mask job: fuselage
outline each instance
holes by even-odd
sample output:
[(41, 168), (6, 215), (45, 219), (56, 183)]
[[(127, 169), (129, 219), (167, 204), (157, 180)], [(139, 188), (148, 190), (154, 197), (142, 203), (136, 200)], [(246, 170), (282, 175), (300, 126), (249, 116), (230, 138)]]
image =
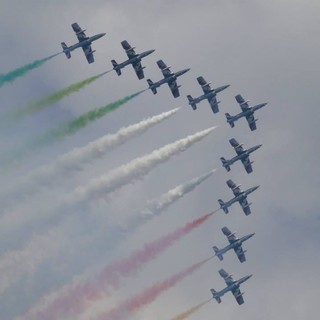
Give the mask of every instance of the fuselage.
[(69, 48), (64, 49), (64, 51), (68, 51), (69, 52), (81, 47), (85, 47), (86, 46), (91, 45), (92, 42), (97, 40), (104, 36), (107, 33), (102, 33), (98, 34), (88, 38), (89, 39), (84, 40), (73, 45), (68, 47)]
[(222, 296), (226, 293), (235, 289), (239, 289), (241, 284), (243, 283), (252, 277), (252, 275), (248, 275), (236, 281), (234, 281), (226, 287), (218, 292), (217, 291), (217, 296), (218, 294), (220, 298)]
[(253, 187), (241, 192), (241, 193), (230, 200), (223, 205), (226, 207), (228, 207), (232, 205), (233, 203), (240, 202), (246, 198), (249, 194), (253, 192), (260, 187), (258, 186), (254, 186), (256, 187)]
[(225, 161), (228, 163), (224, 164), (224, 166), (233, 164), (235, 162), (239, 160), (245, 159), (246, 158), (253, 152), (260, 148), (262, 146), (261, 144), (250, 148), (242, 152), (241, 154), (237, 155), (229, 160), (227, 160)]
[(257, 105), (253, 107), (249, 107), (248, 110), (240, 112), (240, 113), (234, 116), (230, 116), (232, 117), (227, 121), (229, 122), (233, 122), (243, 117), (245, 117), (250, 116), (254, 114), (254, 112), (263, 107), (267, 105), (267, 103), (263, 103), (258, 105)]
[(246, 241), (251, 238), (254, 234), (254, 233), (245, 236), (241, 238), (236, 240), (236, 241), (221, 249), (219, 249), (219, 254), (223, 254), (232, 249), (236, 249), (242, 245), (242, 243)]
[(186, 69), (179, 71), (175, 73), (171, 73), (169, 76), (162, 79), (158, 81), (153, 83), (150, 87), (156, 88), (161, 86), (162, 85), (166, 83), (168, 83), (170, 87), (170, 83), (171, 83), (177, 79), (180, 76), (184, 74), (190, 70), (190, 68), (189, 68), (187, 69)]
[(125, 66), (139, 62), (141, 62), (141, 59), (149, 55), (155, 51), (156, 50), (148, 50), (150, 51), (146, 51), (140, 54), (137, 54), (133, 57), (121, 63), (119, 63), (117, 67), (120, 69), (124, 68)]
[(216, 96), (216, 94), (224, 90), (230, 86), (231, 85), (227, 85), (214, 89), (215, 88), (211, 88), (211, 90), (196, 98), (193, 98), (193, 103), (197, 104), (203, 100), (208, 99), (208, 100)]

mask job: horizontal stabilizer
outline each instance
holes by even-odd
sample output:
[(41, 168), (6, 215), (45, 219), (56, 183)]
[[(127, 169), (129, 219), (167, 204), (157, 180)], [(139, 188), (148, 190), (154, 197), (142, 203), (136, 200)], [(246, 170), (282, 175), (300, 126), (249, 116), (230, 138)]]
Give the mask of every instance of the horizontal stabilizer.
[(119, 77), (121, 74), (121, 68), (119, 68), (119, 66), (115, 60), (111, 60), (111, 62), (113, 66), (113, 68), (116, 72)]
[(228, 172), (231, 170), (230, 165), (228, 165), (228, 163), (224, 157), (221, 157), (220, 159), (223, 165), (223, 167), (225, 167)]
[(67, 49), (69, 49), (65, 42), (62, 42), (61, 45), (63, 49), (63, 51), (68, 59), (72, 58), (71, 57), (71, 54), (69, 50)]
[(216, 301), (220, 304), (221, 303), (221, 299), (218, 293), (213, 289), (210, 290), (214, 299), (216, 299)]
[(234, 126), (234, 121), (231, 120), (232, 118), (230, 114), (229, 113), (225, 113), (226, 119), (227, 117), (227, 121), (230, 125), (232, 129)]
[(223, 255), (221, 254), (219, 249), (217, 248), (219, 247), (213, 246), (213, 249), (215, 253), (215, 256), (217, 256), (221, 262), (223, 259)]
[(152, 91), (154, 95), (155, 94), (157, 93), (156, 87), (155, 89), (154, 84), (151, 79), (147, 79), (148, 85), (149, 83), (149, 87)]
[(228, 211), (228, 207), (224, 205), (226, 204), (222, 201), (224, 200), (218, 199), (219, 205), (220, 203), (220, 208), (223, 209), (223, 210), (226, 214), (230, 211)]

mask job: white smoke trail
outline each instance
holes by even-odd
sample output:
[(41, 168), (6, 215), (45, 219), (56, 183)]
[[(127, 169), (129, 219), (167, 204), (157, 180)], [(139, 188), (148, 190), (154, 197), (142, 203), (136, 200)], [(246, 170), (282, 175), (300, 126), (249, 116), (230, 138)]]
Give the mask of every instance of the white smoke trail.
[[(69, 237), (59, 227), (55, 227), (45, 234), (41, 236), (36, 236), (21, 250), (9, 252), (0, 259), (0, 295), (9, 287), (19, 280), (21, 276), (34, 273), (42, 262), (49, 257), (51, 259), (57, 256), (62, 245), (66, 251), (65, 243), (70, 243)], [(112, 239), (112, 246), (113, 246), (136, 231), (140, 227), (149, 220), (160, 214), (164, 211), (171, 205), (187, 194), (191, 192), (198, 186), (213, 174), (216, 170), (212, 170), (207, 173), (179, 185), (163, 194), (159, 197), (147, 202), (147, 208), (134, 217), (130, 218), (127, 225), (125, 234), (123, 228), (116, 228), (110, 232), (103, 232), (103, 237), (98, 236), (92, 239), (92, 236), (81, 235), (82, 240), (72, 239), (73, 247), (71, 251), (80, 256), (87, 261), (93, 261), (84, 255), (93, 247), (97, 247), (98, 243), (101, 241), (107, 245)], [(75, 248), (80, 242), (82, 248)], [(69, 258), (74, 261), (74, 256)]]
[(184, 151), (195, 143), (201, 140), (213, 131), (217, 127), (211, 127), (211, 128), (204, 130), (172, 143), (154, 151), (150, 154), (137, 158), (128, 163), (117, 168), (98, 178), (91, 181), (88, 185), (79, 187), (72, 193), (68, 199), (68, 203), (76, 203), (89, 201), (95, 198), (103, 197), (108, 193), (114, 191), (122, 186), (131, 182), (146, 174), (157, 165), (169, 160), (173, 156), (178, 154)]
[(149, 118), (145, 119), (138, 123), (122, 128), (114, 134), (108, 134), (94, 141), (83, 147), (78, 147), (59, 157), (51, 164), (42, 166), (33, 171), (18, 181), (2, 193), (1, 197), (2, 207), (5, 202), (10, 202), (10, 196), (14, 198), (14, 202), (16, 202), (17, 198), (32, 194), (41, 188), (46, 187), (73, 173), (83, 169), (84, 165), (94, 160), (103, 156), (114, 148), (124, 143), (130, 139), (142, 134), (150, 128), (175, 114), (180, 108), (174, 109)]

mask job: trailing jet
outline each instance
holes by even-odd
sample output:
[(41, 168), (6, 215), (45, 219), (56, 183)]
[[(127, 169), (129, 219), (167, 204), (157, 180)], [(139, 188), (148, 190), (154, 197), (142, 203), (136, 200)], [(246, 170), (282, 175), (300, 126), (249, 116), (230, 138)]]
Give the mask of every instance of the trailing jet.
[(254, 233), (244, 236), (240, 239), (235, 236), (235, 233), (233, 233), (226, 227), (224, 227), (221, 229), (224, 235), (227, 236), (228, 242), (229, 240), (229, 245), (221, 249), (217, 249), (219, 248), (215, 246), (213, 246), (213, 250), (215, 251), (215, 256), (217, 256), (221, 262), (223, 259), (223, 254), (232, 249), (234, 250), (240, 262), (242, 263), (246, 261), (245, 252), (242, 247), (242, 243), (246, 241), (251, 238), (254, 234)]
[(121, 74), (121, 69), (128, 65), (132, 65), (137, 75), (139, 80), (144, 78), (144, 74), (143, 69), (146, 67), (142, 67), (141, 63), (141, 59), (149, 55), (155, 51), (156, 50), (152, 50), (146, 51), (140, 54), (138, 54), (134, 51), (135, 47), (131, 47), (129, 43), (125, 40), (120, 43), (126, 52), (128, 58), (129, 59), (119, 64), (114, 60), (111, 60), (114, 69), (118, 75), (119, 77)]
[(247, 215), (251, 214), (250, 205), (252, 204), (247, 202), (247, 196), (254, 191), (260, 187), (256, 186), (248, 189), (244, 191), (241, 191), (240, 186), (242, 185), (237, 185), (231, 180), (229, 180), (226, 182), (229, 188), (233, 191), (234, 196), (235, 197), (230, 200), (226, 202), (222, 202), (224, 201), (220, 199), (218, 201), (220, 205), (220, 207), (226, 214), (229, 212), (228, 207), (232, 205), (234, 203), (239, 202), (245, 214), (246, 215)]
[(204, 94), (196, 98), (194, 98), (190, 95), (187, 96), (189, 103), (193, 109), (194, 110), (198, 109), (197, 108), (196, 104), (200, 102), (205, 99), (207, 99), (210, 105), (213, 112), (214, 113), (220, 112), (219, 111), (218, 105), (221, 101), (217, 101), (216, 98), (217, 93), (218, 93), (224, 90), (230, 86), (231, 85), (227, 85), (219, 87), (215, 89), (210, 86), (211, 82), (207, 83), (205, 79), (201, 76), (197, 78), (197, 80), (199, 84), (202, 88)]
[(262, 146), (262, 144), (254, 146), (254, 147), (247, 149), (247, 150), (242, 147), (243, 145), (238, 143), (235, 138), (233, 138), (229, 140), (229, 141), (231, 145), (235, 150), (237, 154), (238, 155), (229, 160), (227, 160), (223, 157), (219, 158), (222, 162), (223, 167), (225, 167), (228, 172), (229, 172), (231, 168), (230, 167), (233, 163), (239, 160), (243, 163), (244, 166), (247, 173), (251, 173), (253, 171), (252, 167), (253, 161), (251, 162), (249, 158), (250, 154), (258, 149)]
[(248, 99), (246, 102), (240, 94), (236, 96), (235, 97), (236, 101), (239, 103), (242, 110), (242, 112), (234, 116), (232, 116), (228, 113), (225, 114), (227, 121), (233, 129), (234, 125), (234, 122), (243, 117), (245, 117), (246, 118), (248, 123), (251, 130), (252, 131), (256, 130), (256, 123), (258, 119), (254, 119), (254, 112), (263, 107), (267, 105), (267, 103), (265, 103), (259, 104), (253, 107), (250, 107), (248, 103), (249, 101)]
[(170, 70), (170, 66), (167, 66), (162, 60), (158, 60), (157, 63), (158, 66), (161, 70), (164, 77), (164, 78), (155, 83), (148, 79), (147, 80), (150, 89), (151, 89), (154, 95), (155, 94), (157, 93), (157, 90), (155, 90), (163, 84), (167, 83), (175, 99), (176, 98), (180, 96), (179, 90), (180, 84), (178, 87), (176, 80), (178, 77), (184, 74), (190, 70), (190, 68), (179, 71), (175, 73), (171, 72)]
[(235, 281), (232, 277), (232, 275), (230, 275), (223, 269), (219, 269), (219, 273), (224, 279), (227, 286), (227, 287), (218, 292), (213, 289), (210, 290), (212, 294), (214, 299), (220, 304), (221, 302), (221, 297), (226, 293), (230, 291), (231, 291), (236, 300), (239, 305), (242, 305), (244, 302), (243, 296), (244, 294), (245, 293), (240, 291), (240, 285), (252, 277), (252, 275), (249, 275)]
[(76, 22), (71, 25), (79, 41), (79, 42), (69, 47), (67, 46), (65, 42), (61, 43), (63, 50), (63, 51), (69, 60), (71, 57), (71, 51), (72, 51), (78, 48), (82, 47), (83, 50), (87, 60), (89, 64), (94, 62), (94, 60), (93, 53), (96, 51), (92, 51), (91, 44), (93, 41), (97, 40), (105, 35), (107, 33), (102, 33), (95, 35), (91, 37), (87, 37), (85, 34), (86, 30), (82, 30)]

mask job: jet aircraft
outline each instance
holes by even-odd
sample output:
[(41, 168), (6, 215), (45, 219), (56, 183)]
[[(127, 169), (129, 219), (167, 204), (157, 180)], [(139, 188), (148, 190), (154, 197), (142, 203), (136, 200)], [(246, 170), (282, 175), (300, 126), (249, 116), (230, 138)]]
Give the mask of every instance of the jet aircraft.
[(248, 189), (244, 191), (241, 191), (240, 186), (242, 185), (237, 185), (231, 180), (229, 180), (226, 182), (229, 188), (233, 191), (234, 196), (235, 197), (230, 200), (226, 202), (220, 199), (218, 201), (220, 205), (220, 207), (226, 214), (229, 212), (228, 207), (229, 207), (234, 203), (239, 202), (242, 208), (245, 215), (247, 215), (251, 214), (250, 205), (252, 204), (247, 202), (247, 196), (254, 191), (260, 187), (256, 186)]
[(167, 66), (162, 60), (158, 60), (157, 63), (158, 66), (161, 70), (164, 77), (164, 78), (160, 80), (157, 82), (153, 82), (149, 79), (147, 79), (148, 85), (149, 83), (149, 88), (152, 90), (153, 94), (157, 94), (157, 88), (161, 86), (163, 84), (167, 83), (175, 99), (176, 98), (180, 96), (179, 90), (180, 84), (178, 87), (176, 80), (177, 78), (190, 70), (190, 68), (179, 71), (175, 73), (171, 72), (170, 70), (170, 66)]
[(218, 103), (219, 105), (220, 101), (217, 101), (216, 94), (224, 90), (230, 86), (231, 85), (227, 85), (219, 87), (215, 89), (210, 86), (211, 83), (206, 82), (206, 80), (201, 76), (197, 78), (197, 80), (199, 84), (202, 88), (204, 94), (196, 98), (194, 98), (190, 95), (187, 96), (190, 106), (194, 109), (192, 110), (196, 110), (197, 108), (196, 104), (200, 102), (205, 99), (207, 99), (210, 105), (213, 112), (214, 113), (220, 112), (219, 111)]
[(241, 284), (246, 281), (252, 277), (252, 275), (249, 275), (242, 278), (238, 280), (234, 280), (232, 276), (227, 273), (224, 269), (219, 269), (219, 273), (224, 279), (227, 286), (225, 288), (218, 292), (213, 289), (210, 290), (212, 294), (214, 299), (220, 304), (221, 302), (221, 297), (226, 293), (230, 291), (231, 291), (236, 300), (239, 305), (241, 305), (245, 302), (243, 298), (244, 292), (241, 292), (240, 287)]
[(71, 25), (74, 31), (75, 32), (79, 42), (69, 47), (67, 46), (65, 42), (62, 42), (61, 45), (63, 49), (63, 51), (69, 60), (71, 57), (71, 51), (72, 51), (78, 48), (82, 47), (83, 50), (87, 60), (89, 64), (94, 62), (94, 58), (93, 53), (96, 51), (92, 51), (91, 44), (93, 41), (97, 40), (105, 35), (107, 33), (102, 33), (95, 35), (91, 37), (87, 37), (85, 34), (86, 30), (82, 30), (78, 24), (79, 23), (74, 23)]
[(240, 239), (235, 236), (235, 233), (233, 233), (226, 227), (224, 227), (221, 229), (224, 235), (227, 236), (228, 242), (229, 240), (229, 245), (221, 249), (215, 246), (213, 246), (213, 250), (215, 251), (215, 256), (217, 256), (221, 262), (223, 259), (223, 254), (232, 249), (234, 250), (240, 262), (242, 263), (246, 261), (245, 252), (242, 247), (242, 243), (246, 241), (251, 238), (254, 234), (254, 233), (244, 236)]
[(262, 103), (257, 105), (253, 107), (250, 107), (248, 103), (249, 101), (248, 99), (246, 102), (240, 94), (236, 96), (235, 97), (236, 101), (238, 102), (242, 110), (242, 112), (234, 116), (232, 116), (228, 113), (225, 114), (227, 121), (233, 129), (234, 125), (234, 122), (243, 117), (245, 117), (246, 118), (248, 123), (251, 130), (252, 131), (256, 130), (256, 123), (258, 119), (254, 119), (254, 112), (263, 107), (267, 105), (267, 103)]
[(250, 161), (249, 156), (251, 153), (258, 149), (262, 146), (262, 144), (258, 145), (255, 146), (248, 149), (244, 149), (242, 144), (240, 144), (236, 141), (237, 140), (233, 138), (229, 140), (229, 141), (231, 145), (235, 150), (237, 154), (236, 156), (229, 160), (227, 160), (223, 157), (219, 158), (222, 162), (223, 167), (229, 172), (231, 170), (230, 166), (235, 162), (239, 160), (241, 160), (247, 173), (251, 173), (253, 171), (252, 167), (253, 161)]
[(136, 73), (139, 80), (144, 78), (144, 74), (143, 69), (146, 67), (142, 67), (141, 62), (142, 58), (143, 58), (149, 55), (155, 51), (156, 50), (149, 50), (144, 52), (140, 54), (138, 54), (134, 51), (135, 47), (131, 47), (127, 40), (125, 40), (120, 43), (126, 52), (127, 56), (128, 56), (128, 60), (118, 64), (115, 60), (111, 60), (111, 62), (113, 66), (113, 68), (120, 77), (121, 73), (121, 69), (128, 65), (132, 65)]

